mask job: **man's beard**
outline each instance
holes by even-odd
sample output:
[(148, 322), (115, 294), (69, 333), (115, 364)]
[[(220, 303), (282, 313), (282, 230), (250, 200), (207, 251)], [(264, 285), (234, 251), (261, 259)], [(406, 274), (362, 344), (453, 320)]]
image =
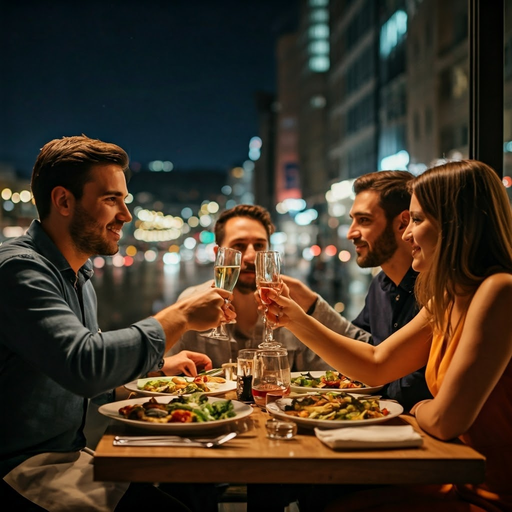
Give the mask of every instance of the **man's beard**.
[(392, 222), (388, 222), (383, 232), (375, 241), (373, 248), (364, 256), (358, 256), (356, 260), (358, 265), (362, 268), (378, 267), (387, 262), (393, 255), (396, 251), (398, 247), (395, 234), (393, 227)]
[[(245, 282), (239, 279), (235, 285), (235, 289), (244, 295), (254, 293), (257, 289), (255, 280), (254, 280), (250, 282)], [(246, 272), (247, 270), (252, 272), (256, 271), (254, 265), (250, 266), (249, 265), (245, 268)]]
[(77, 203), (73, 217), (69, 227), (71, 238), (75, 247), (80, 253), (90, 255), (113, 255), (117, 253), (119, 248), (117, 243), (108, 241), (105, 237), (101, 236), (103, 229), (89, 213)]

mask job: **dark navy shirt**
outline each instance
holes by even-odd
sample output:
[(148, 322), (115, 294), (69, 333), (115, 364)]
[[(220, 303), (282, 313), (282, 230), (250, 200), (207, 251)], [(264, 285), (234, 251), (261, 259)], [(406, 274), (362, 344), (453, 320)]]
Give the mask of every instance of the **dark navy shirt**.
[(44, 231), (38, 221), (34, 221), (27, 234), (0, 245), (0, 401), (3, 413), (0, 422), (0, 478), (30, 456), (45, 452), (68, 452), (80, 450), (86, 445), (83, 430), (88, 399), (122, 385), (155, 368), (163, 355), (165, 348), (165, 335), (159, 321), (150, 317), (123, 329), (102, 333), (97, 323), (97, 299), (91, 282), (92, 266), (89, 261), (75, 274), (67, 261)]
[[(411, 267), (398, 286), (382, 271), (371, 281), (364, 308), (353, 322), (353, 324), (371, 333), (372, 338), (369, 342), (376, 346), (410, 321), (419, 311), (414, 294), (414, 284), (418, 274)], [(408, 411), (413, 405), (422, 400), (432, 398), (425, 381), (425, 368), (424, 368), (386, 385), (383, 390), (383, 396), (396, 400)]]

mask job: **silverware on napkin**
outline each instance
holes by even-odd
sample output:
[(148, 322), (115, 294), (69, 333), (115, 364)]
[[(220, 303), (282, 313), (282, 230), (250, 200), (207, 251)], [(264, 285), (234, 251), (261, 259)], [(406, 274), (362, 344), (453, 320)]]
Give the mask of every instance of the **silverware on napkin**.
[(232, 439), (237, 436), (237, 431), (215, 437), (207, 438), (191, 438), (176, 436), (115, 436), (113, 443), (114, 446), (176, 446), (203, 447), (210, 448), (219, 446)]

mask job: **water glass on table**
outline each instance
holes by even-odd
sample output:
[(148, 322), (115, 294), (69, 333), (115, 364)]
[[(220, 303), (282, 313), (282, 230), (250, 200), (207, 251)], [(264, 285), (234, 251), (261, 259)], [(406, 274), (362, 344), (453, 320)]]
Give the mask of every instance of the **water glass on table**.
[(257, 353), (257, 349), (243, 349), (238, 352), (237, 363), (237, 400), (248, 403), (254, 403), (254, 399), (252, 393), (252, 385), (254, 361), (254, 357)]
[(274, 349), (261, 349), (257, 351), (254, 359), (254, 363), (252, 385), (252, 393), (256, 405), (263, 408), (265, 407), (267, 394), (272, 392), (272, 395), (280, 394), (282, 396), (287, 395), (290, 391), (291, 376), (287, 350), (280, 348)]
[(236, 381), (237, 379), (237, 364), (235, 363), (230, 362), (228, 363), (224, 363), (222, 364), (222, 368), (224, 372), (225, 379), (228, 381)]

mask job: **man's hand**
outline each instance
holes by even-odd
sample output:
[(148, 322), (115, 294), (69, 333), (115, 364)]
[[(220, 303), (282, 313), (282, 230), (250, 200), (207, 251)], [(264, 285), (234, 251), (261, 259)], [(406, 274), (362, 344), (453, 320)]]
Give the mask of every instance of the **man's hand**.
[(288, 276), (282, 275), (281, 277), (284, 282), (288, 287), (289, 291), (289, 295), (306, 313), (315, 302), (318, 298), (318, 294), (314, 292), (303, 283), (299, 280)]
[[(180, 295), (179, 300), (181, 300), (192, 297), (199, 293), (208, 291), (215, 287), (214, 280), (210, 280), (206, 282), (196, 286), (189, 289), (185, 292)], [(225, 302), (225, 306), (222, 306), (224, 313), (225, 317), (223, 321), (227, 323), (236, 318), (236, 313), (234, 308), (230, 302)]]
[(208, 290), (215, 286), (214, 284), (214, 280), (212, 279), (208, 281), (207, 281), (196, 286), (191, 287), (186, 290), (180, 294), (179, 299), (180, 300), (187, 298), (201, 292), (203, 292)]
[(187, 316), (187, 330), (192, 330), (203, 331), (217, 326), (222, 322), (228, 322), (235, 319), (237, 315), (230, 301), (232, 297), (231, 293), (225, 290), (218, 288), (207, 288), (206, 291), (202, 291), (194, 294), (176, 303), (176, 307), (182, 305)]
[(185, 331), (191, 330), (204, 331), (218, 326), (221, 322), (229, 321), (237, 317), (233, 308), (228, 305), (228, 300), (231, 300), (232, 294), (225, 290), (217, 288), (208, 288), (207, 290), (196, 293), (183, 299), (155, 314), (154, 317), (161, 324), (166, 336), (166, 344), (165, 351), (169, 350)]
[(199, 371), (208, 370), (212, 369), (212, 360), (206, 355), (202, 353), (184, 350), (177, 354), (164, 358), (164, 365), (161, 370), (166, 375), (178, 375), (183, 374), (194, 377), (198, 374)]

